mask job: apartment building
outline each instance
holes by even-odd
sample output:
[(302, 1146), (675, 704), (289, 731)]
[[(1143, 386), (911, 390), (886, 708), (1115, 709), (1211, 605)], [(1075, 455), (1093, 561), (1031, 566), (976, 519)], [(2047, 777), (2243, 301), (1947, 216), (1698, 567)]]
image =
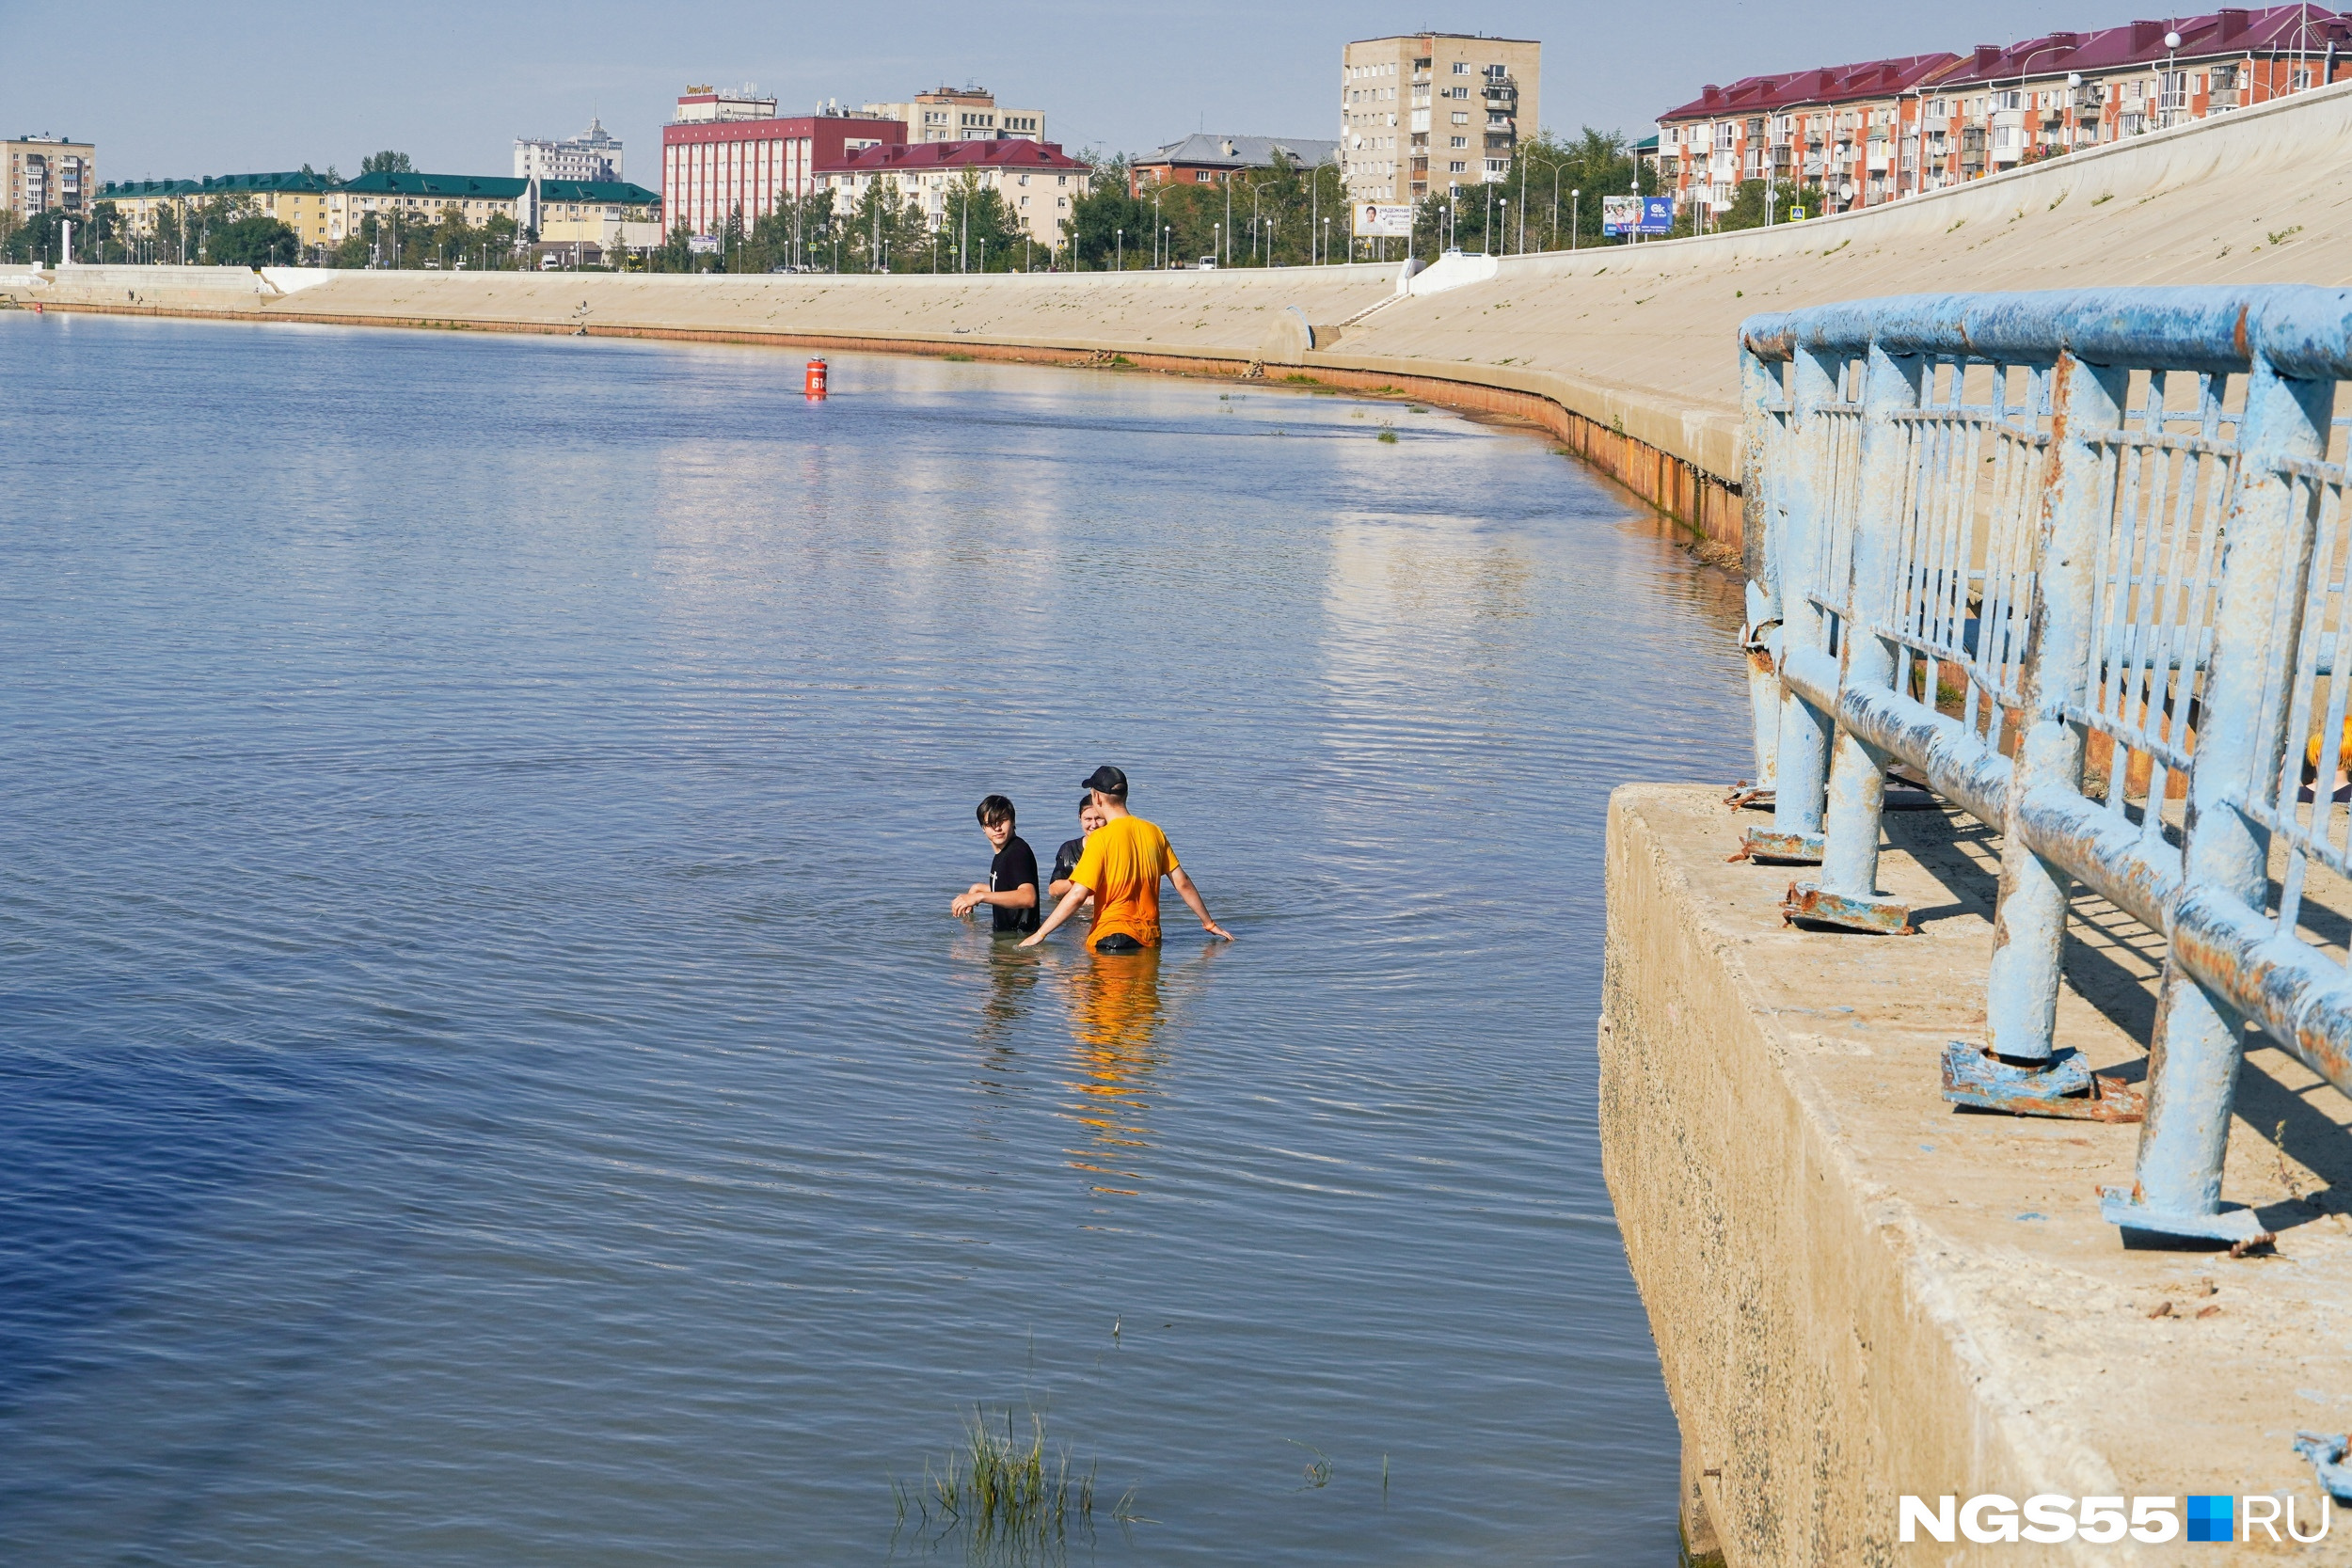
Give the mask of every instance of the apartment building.
[(94, 144), (76, 143), (64, 136), (28, 134), (14, 139), (0, 142), (0, 157), (5, 159), (7, 184), (0, 201), (8, 210), (23, 219), (54, 208), (76, 214), (95, 201), (98, 185)]
[(1753, 181), (1800, 192), (1809, 212), (1836, 212), (1893, 198), (1899, 171), (1896, 152), (1922, 110), (1917, 89), (1955, 67), (1960, 56), (1944, 53), (1890, 58), (1743, 79), (1727, 87), (1707, 85), (1700, 98), (1660, 116), (1658, 150), (1660, 177), (1680, 204), (1696, 204), (1702, 221), (1731, 207), (1742, 183)]
[(774, 100), (742, 93), (728, 97), (698, 86), (677, 99), (676, 119), (663, 128), (660, 202), (666, 224), (683, 223), (693, 235), (713, 235), (739, 211), (747, 224), (774, 211), (782, 200), (808, 196), (818, 189), (819, 174), (842, 168), (852, 155), (877, 147), (904, 145), (909, 139), (906, 123), (876, 113), (824, 107), (810, 115), (777, 118)]
[(1944, 187), (2026, 162), (2242, 107), (2352, 75), (2352, 20), (2308, 5), (2219, 11), (2164, 22), (2140, 21), (2087, 32), (2055, 32), (2009, 46), (1979, 45), (1969, 55), (1926, 55), (1747, 78), (1727, 87), (1707, 86), (1700, 98), (1659, 117), (1658, 167), (1664, 185), (1708, 215), (1730, 206), (1743, 182), (1757, 181), (1798, 193), (1808, 213), (1839, 212)]
[(1192, 135), (1134, 159), (1130, 166), (1131, 194), (1138, 194), (1146, 185), (1223, 183), (1252, 170), (1272, 168), (1278, 156), (1295, 168), (1310, 169), (1339, 160), (1340, 143), (1327, 140), (1201, 134)]
[(2083, 32), (2055, 32), (2006, 47), (1982, 45), (1937, 80), (1904, 163), (1919, 170), (1910, 188), (1931, 190), (2031, 161), (2264, 103), (2352, 75), (2352, 18), (2304, 5), (2234, 9), (2168, 21), (2141, 21)]
[(973, 85), (961, 88), (940, 87), (903, 103), (864, 104), (864, 113), (904, 123), (908, 129), (907, 140), (913, 143), (973, 140), (1022, 139), (1041, 142), (1045, 139), (1045, 118), (1041, 110), (1000, 107), (990, 90)]
[(515, 141), (514, 176), (518, 177), (615, 183), (624, 180), (624, 144), (602, 127), (600, 118), (592, 117), (591, 127), (577, 136), (556, 140), (519, 138)]
[(337, 190), (324, 177), (305, 171), (212, 176), (192, 180), (153, 180), (108, 182), (98, 189), (97, 199), (113, 203), (120, 231), (127, 236), (152, 236), (163, 211), (233, 199), (248, 212), (276, 218), (290, 227), (307, 247), (339, 243), (342, 235), (330, 198)]
[(894, 145), (867, 149), (849, 156), (839, 167), (820, 172), (819, 188), (836, 191), (835, 212), (854, 209), (872, 186), (880, 184), (898, 201), (915, 203), (935, 230), (950, 217), (948, 193), (969, 171), (982, 187), (997, 190), (1033, 242), (1050, 249), (1062, 244), (1061, 223), (1070, 216), (1073, 201), (1087, 191), (1091, 167), (1056, 144), (1004, 138)]
[(1342, 175), (1351, 200), (1403, 203), (1466, 183), (1502, 180), (1521, 141), (1532, 138), (1539, 125), (1540, 42), (1430, 32), (1352, 41), (1343, 48), (1340, 157)]

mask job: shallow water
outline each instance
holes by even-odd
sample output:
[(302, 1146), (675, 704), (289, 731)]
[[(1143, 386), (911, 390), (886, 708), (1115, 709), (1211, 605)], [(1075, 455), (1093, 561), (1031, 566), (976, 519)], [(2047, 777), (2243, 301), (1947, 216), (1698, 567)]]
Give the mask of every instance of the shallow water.
[[(830, 403), (802, 401), (799, 357), (769, 351), (0, 315), (0, 1559), (13, 1564), (764, 1564), (961, 1557), (898, 1522), (889, 1481), (938, 1465), (974, 1408), (1040, 1414), (1100, 1487), (1069, 1557), (1105, 1562), (1672, 1562), (1677, 1437), (1597, 1167), (1594, 1070), (1605, 795), (1623, 779), (1730, 779), (1744, 763), (1733, 590), (1537, 437), (1398, 406), (1116, 373), (836, 356)], [(1238, 942), (1213, 947), (1172, 897), (1161, 953), (1092, 960), (1067, 939), (1020, 956), (946, 913), (988, 859), (973, 803), (1007, 792), (1041, 860), (1072, 833), (1080, 778), (1117, 761)]]

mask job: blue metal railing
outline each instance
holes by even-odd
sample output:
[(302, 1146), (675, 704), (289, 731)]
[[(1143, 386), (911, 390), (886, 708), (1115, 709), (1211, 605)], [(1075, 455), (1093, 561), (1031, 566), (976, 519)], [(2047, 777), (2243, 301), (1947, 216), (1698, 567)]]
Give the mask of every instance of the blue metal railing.
[[(1819, 863), (1819, 877), (1791, 890), (1792, 919), (1867, 930), (1908, 930), (1908, 910), (1876, 891), (1880, 821), (1888, 769), (1899, 767), (2001, 832), (2002, 854), (1985, 1038), (1947, 1049), (1945, 1097), (2008, 1112), (2143, 1120), (2133, 1186), (2106, 1190), (2102, 1212), (2125, 1229), (2247, 1244), (2265, 1235), (2252, 1210), (2222, 1202), (2221, 1176), (2246, 1024), (2255, 1025), (2344, 1092), (2352, 1092), (2352, 972), (2312, 924), (2312, 881), (2352, 879), (2352, 831), (2342, 788), (2352, 684), (2333, 673), (2339, 637), (2352, 634), (2352, 555), (2339, 388), (2352, 382), (2352, 291), (2284, 288), (2129, 290), (1898, 298), (1752, 318), (1741, 326), (1749, 618), (1759, 785), (1772, 789), (1772, 825), (1747, 835), (1756, 857)], [(2062, 939), (2078, 882), (2169, 939), (2145, 1094), (2091, 1073), (2054, 1037)]]

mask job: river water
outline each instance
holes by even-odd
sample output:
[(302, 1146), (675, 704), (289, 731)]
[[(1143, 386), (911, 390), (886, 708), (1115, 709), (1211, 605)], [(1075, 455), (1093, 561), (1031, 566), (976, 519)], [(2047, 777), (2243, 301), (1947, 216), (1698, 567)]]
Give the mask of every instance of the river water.
[[(898, 1519), (892, 1483), (938, 1470), (974, 1410), (1043, 1427), (1098, 1486), (1059, 1547), (1073, 1562), (1672, 1563), (1677, 1437), (1597, 1165), (1595, 1068), (1606, 792), (1624, 779), (1731, 779), (1745, 762), (1733, 589), (1538, 437), (1400, 405), (1104, 372), (837, 356), (829, 403), (802, 400), (799, 356), (747, 349), (0, 315), (0, 1560), (12, 1564), (785, 1564), (962, 1558), (974, 1540)], [(1093, 959), (1066, 938), (1018, 955), (946, 911), (988, 861), (973, 805), (1005, 792), (1042, 859), (1072, 833), (1082, 777), (1119, 763), (1237, 941), (1212, 946), (1172, 897), (1163, 951)]]

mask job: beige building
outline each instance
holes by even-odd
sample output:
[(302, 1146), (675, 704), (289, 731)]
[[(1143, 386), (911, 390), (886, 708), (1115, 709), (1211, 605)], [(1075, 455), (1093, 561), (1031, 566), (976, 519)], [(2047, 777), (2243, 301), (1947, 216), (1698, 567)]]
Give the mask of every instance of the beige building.
[(54, 207), (77, 214), (95, 203), (98, 186), (94, 145), (76, 143), (61, 136), (29, 135), (0, 143), (0, 157), (5, 157), (7, 188), (0, 195), (0, 206), (24, 219)]
[(865, 104), (865, 113), (905, 122), (910, 143), (970, 140), (1022, 139), (1041, 142), (1046, 138), (1042, 111), (999, 107), (992, 92), (973, 86), (959, 90), (943, 87), (906, 103)]
[(952, 220), (955, 190), (968, 174), (980, 187), (996, 190), (1032, 242), (1050, 253), (1065, 243), (1061, 226), (1071, 216), (1073, 200), (1089, 190), (1092, 168), (1057, 146), (1008, 136), (993, 142), (972, 139), (944, 143), (872, 147), (850, 155), (840, 168), (818, 175), (818, 188), (836, 191), (835, 212), (854, 211), (869, 188), (879, 184), (898, 202), (916, 204), (929, 226), (937, 230)]
[(114, 204), (121, 232), (127, 238), (152, 237), (164, 212), (233, 204), (248, 212), (274, 217), (291, 227), (306, 246), (325, 245), (341, 240), (342, 230), (336, 207), (341, 192), (315, 174), (298, 171), (214, 177), (197, 180), (147, 180), (108, 183), (97, 190), (94, 198)]
[(1457, 185), (1502, 180), (1520, 143), (1533, 137), (1538, 125), (1540, 42), (1460, 34), (1424, 33), (1353, 41), (1343, 47), (1340, 164), (1351, 200), (1405, 203)]

